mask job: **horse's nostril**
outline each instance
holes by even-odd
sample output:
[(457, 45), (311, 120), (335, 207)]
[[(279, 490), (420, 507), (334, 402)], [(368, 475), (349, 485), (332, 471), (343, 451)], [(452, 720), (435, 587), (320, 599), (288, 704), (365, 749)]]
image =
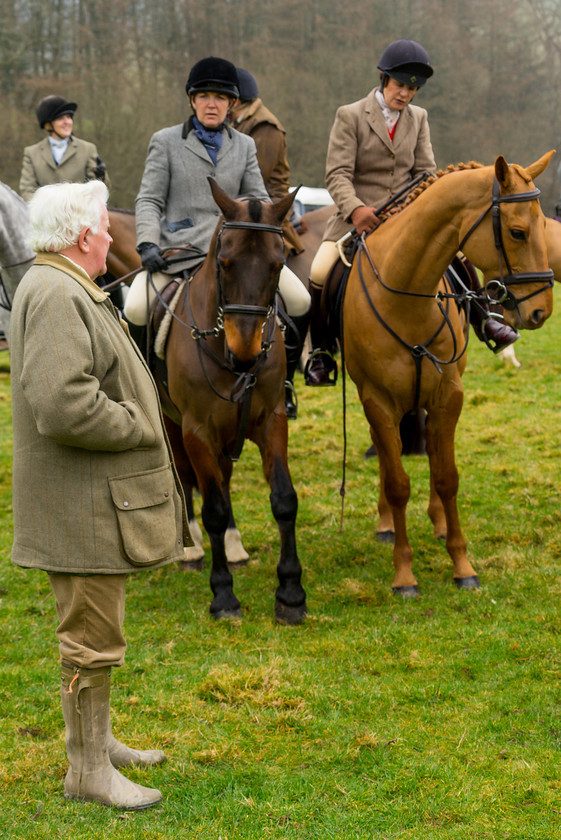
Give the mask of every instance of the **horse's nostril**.
[(531, 319), (533, 324), (537, 326), (542, 324), (545, 320), (544, 311), (541, 309), (537, 309), (532, 312)]

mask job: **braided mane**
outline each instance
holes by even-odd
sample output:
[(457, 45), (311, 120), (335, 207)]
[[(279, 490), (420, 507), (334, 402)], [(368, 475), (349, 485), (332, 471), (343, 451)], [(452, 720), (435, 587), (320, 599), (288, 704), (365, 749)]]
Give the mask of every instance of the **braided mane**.
[(482, 168), (484, 165), (475, 161), (471, 161), (467, 163), (450, 164), (445, 170), (441, 169), (437, 171), (436, 175), (432, 175), (415, 187), (416, 188), (399, 204), (379, 215), (382, 222), (393, 216), (400, 213), (408, 206), (431, 185), (437, 180), (444, 176), (453, 172)]

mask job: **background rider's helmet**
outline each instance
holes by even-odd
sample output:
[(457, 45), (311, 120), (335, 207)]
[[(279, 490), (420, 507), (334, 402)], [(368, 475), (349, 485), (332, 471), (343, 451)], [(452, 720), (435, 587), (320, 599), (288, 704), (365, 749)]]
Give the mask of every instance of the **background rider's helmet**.
[(36, 114), (40, 127), (43, 128), (47, 122), (52, 122), (58, 118), (68, 114), (73, 116), (77, 108), (77, 103), (68, 101), (62, 97), (55, 95), (49, 95), (40, 100), (36, 108)]
[(254, 76), (248, 71), (238, 67), (237, 71), (239, 83), (239, 98), (243, 101), (251, 101), (257, 98), (259, 94), (257, 82)]
[(186, 93), (190, 96), (200, 92), (211, 92), (224, 94), (234, 99), (238, 98), (239, 92), (237, 71), (235, 65), (224, 59), (211, 56), (199, 61), (192, 67), (186, 85)]
[(433, 74), (433, 70), (428, 53), (422, 46), (413, 40), (403, 39), (393, 42), (385, 49), (378, 65), (378, 69), (382, 70), (383, 78), (382, 87), (385, 86), (386, 77), (390, 76), (399, 82), (416, 87), (422, 87)]

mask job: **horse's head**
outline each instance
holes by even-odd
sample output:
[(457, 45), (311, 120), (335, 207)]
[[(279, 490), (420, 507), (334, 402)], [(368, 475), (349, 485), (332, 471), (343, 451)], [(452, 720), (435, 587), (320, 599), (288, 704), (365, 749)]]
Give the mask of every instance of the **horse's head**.
[(503, 306), (505, 322), (518, 329), (535, 329), (541, 326), (551, 314), (553, 305), (552, 285), (554, 276), (549, 268), (545, 231), (545, 218), (540, 208), (538, 198), (540, 193), (532, 180), (546, 168), (555, 151), (550, 151), (526, 169), (516, 164), (509, 165), (502, 155), (497, 158), (493, 167), (488, 168), (493, 185), (491, 194), (483, 198), (489, 202), (477, 220), (465, 218), (462, 232), (461, 250), (484, 272), (484, 284), (488, 297)]
[(239, 369), (249, 368), (261, 354), (267, 352), (276, 327), (275, 300), (280, 272), (284, 264), (284, 243), (282, 233), (282, 222), (294, 201), (294, 192), (273, 203), (263, 202), (254, 198), (242, 201), (231, 198), (209, 177), (212, 194), (224, 217), (210, 246), (215, 255), (218, 305), (223, 323), (228, 355)]

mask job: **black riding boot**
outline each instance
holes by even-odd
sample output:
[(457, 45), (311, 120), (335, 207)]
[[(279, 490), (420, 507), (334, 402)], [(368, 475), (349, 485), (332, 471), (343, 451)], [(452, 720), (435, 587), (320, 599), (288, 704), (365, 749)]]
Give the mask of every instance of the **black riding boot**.
[[(310, 335), (312, 343), (312, 350), (304, 371), (306, 385), (319, 386), (334, 385), (336, 381), (336, 364), (331, 354), (326, 349), (326, 326), (321, 307), (321, 300), (323, 288), (310, 283), (311, 304), (310, 323)], [(330, 379), (330, 373), (335, 371), (334, 377)]]
[(310, 320), (310, 309), (304, 315), (298, 316), (290, 316), (290, 322), (286, 323), (285, 338), (285, 345), (287, 374), (285, 384), (285, 406), (287, 419), (295, 419), (297, 416), (297, 399), (293, 381), (294, 374), (302, 354), (303, 348), (307, 333)]
[[(478, 339), (486, 344), (495, 354), (514, 343), (519, 337), (519, 333), (514, 329), (493, 316), (489, 304), (480, 299), (478, 304), (472, 303), (470, 307), (470, 323)], [(469, 261), (465, 260), (463, 264), (465, 269), (467, 284), (470, 290), (477, 292), (482, 289), (476, 270)]]

